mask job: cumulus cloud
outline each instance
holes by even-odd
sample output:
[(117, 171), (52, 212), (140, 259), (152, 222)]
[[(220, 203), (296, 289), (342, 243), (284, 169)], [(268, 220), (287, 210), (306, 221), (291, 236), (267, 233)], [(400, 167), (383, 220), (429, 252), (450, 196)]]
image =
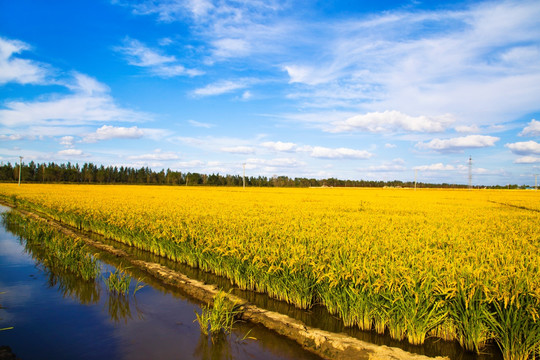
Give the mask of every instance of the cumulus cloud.
[(72, 136), (63, 136), (60, 140), (60, 144), (66, 147), (70, 148), (74, 146), (74, 137)]
[(304, 146), (298, 149), (298, 151), (304, 152), (308, 153), (310, 157), (325, 159), (368, 159), (374, 155), (367, 151), (363, 150), (359, 150), (347, 148), (330, 148), (318, 146)]
[(7, 39), (0, 36), (0, 85), (11, 82), (23, 84), (40, 84), (45, 82), (48, 71), (46, 66), (35, 61), (15, 57), (14, 55), (30, 49), (29, 45), (21, 41)]
[(540, 121), (538, 121), (534, 119), (532, 119), (530, 123), (523, 130), (519, 135), (522, 136), (540, 136)]
[(97, 129), (96, 132), (89, 134), (83, 138), (83, 142), (92, 143), (99, 141), (114, 139), (136, 139), (140, 138), (144, 136), (144, 131), (136, 126), (130, 127), (119, 127), (104, 125)]
[(470, 136), (452, 138), (448, 139), (440, 139), (436, 138), (426, 143), (421, 142), (416, 144), (416, 147), (424, 149), (428, 149), (443, 152), (461, 151), (465, 149), (476, 148), (481, 148), (494, 146), (499, 139), (498, 137), (489, 136), (483, 135), (468, 135)]
[(135, 66), (149, 69), (153, 74), (164, 77), (171, 77), (187, 75), (188, 76), (193, 76), (202, 75), (204, 72), (194, 69), (188, 69), (181, 65), (177, 59), (173, 56), (161, 54), (157, 51), (149, 48), (139, 41), (134, 39), (128, 38), (124, 40), (124, 45), (115, 48), (115, 50), (123, 54), (127, 59), (129, 64)]
[(2, 110), (0, 108), (0, 124), (9, 127), (18, 127), (30, 125), (35, 126), (45, 125), (49, 126), (64, 125), (72, 126), (113, 121), (143, 121), (151, 119), (151, 115), (124, 108), (118, 106), (108, 92), (108, 87), (94, 79), (82, 74), (75, 74), (73, 82), (67, 85), (74, 93), (66, 96), (51, 96), (50, 100), (30, 101), (17, 101), (7, 102)]
[(256, 150), (252, 147), (248, 146), (233, 146), (229, 147), (224, 147), (220, 148), (221, 151), (229, 153), (238, 154), (253, 154)]
[(540, 154), (540, 143), (530, 140), (532, 141), (511, 143), (505, 144), (505, 147), (509, 148), (513, 153), (521, 155)]
[(297, 147), (298, 146), (294, 143), (290, 142), (283, 142), (279, 141), (275, 142), (269, 141), (268, 142), (264, 142), (260, 145), (271, 150), (281, 152), (290, 152), (294, 151)]
[(515, 160), (514, 163), (519, 164), (531, 164), (540, 163), (540, 157), (534, 156), (524, 156)]
[(58, 155), (66, 157), (77, 157), (86, 156), (81, 149), (66, 149), (58, 152)]
[(381, 133), (401, 131), (422, 132), (443, 132), (454, 120), (451, 115), (445, 115), (432, 117), (426, 116), (421, 116), (413, 117), (394, 110), (395, 111), (373, 112), (354, 116), (341, 121), (335, 121), (331, 123), (332, 127), (327, 130), (333, 132), (364, 131), (376, 133)]

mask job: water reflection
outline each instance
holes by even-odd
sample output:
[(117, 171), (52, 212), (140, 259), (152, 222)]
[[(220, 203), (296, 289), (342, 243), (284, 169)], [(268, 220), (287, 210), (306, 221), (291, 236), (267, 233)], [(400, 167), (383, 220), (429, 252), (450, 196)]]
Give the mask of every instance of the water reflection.
[(142, 310), (138, 307), (137, 301), (134, 295), (130, 301), (129, 297), (120, 294), (110, 293), (107, 300), (107, 311), (110, 318), (114, 323), (120, 323), (123, 319), (123, 323), (127, 324), (129, 320), (133, 320), (134, 318), (132, 310), (134, 307), (135, 318), (138, 320), (145, 320), (144, 314)]
[(81, 278), (75, 274), (56, 270), (51, 270), (42, 264), (42, 270), (48, 277), (47, 283), (50, 288), (57, 288), (64, 298), (70, 298), (77, 301), (81, 304), (87, 305), (99, 303), (100, 297), (100, 289), (95, 280), (87, 281), (81, 280)]
[(201, 334), (196, 348), (193, 354), (195, 358), (203, 360), (232, 360), (233, 358), (231, 351), (231, 346), (225, 334), (221, 333), (213, 336), (206, 336)]
[(43, 245), (43, 241), (36, 241), (36, 239), (28, 239), (27, 234), (33, 230), (32, 226), (39, 226), (32, 221), (28, 221), (23, 224), (14, 221), (10, 221), (8, 217), (2, 216), (3, 224), (8, 230), (17, 236), (21, 245), (24, 246), (24, 250), (35, 262), (35, 266), (47, 276), (47, 283), (49, 287), (53, 288), (57, 287), (64, 298), (70, 298), (75, 300), (82, 304), (94, 304), (100, 301), (100, 289), (95, 278), (84, 280), (82, 274), (62, 264), (62, 259), (54, 256), (48, 247)]

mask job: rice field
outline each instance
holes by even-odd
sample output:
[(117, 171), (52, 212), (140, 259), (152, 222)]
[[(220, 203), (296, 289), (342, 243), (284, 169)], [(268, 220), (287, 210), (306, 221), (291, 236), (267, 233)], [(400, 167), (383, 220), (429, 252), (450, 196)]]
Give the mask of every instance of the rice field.
[(403, 339), (413, 344), (422, 344), (429, 335), (457, 341), (467, 350), (479, 352), (486, 342), (496, 341), (506, 360), (524, 360), (538, 357), (540, 350), (540, 193), (532, 191), (484, 190), (436, 190), (335, 188), (321, 189), (174, 187), (74, 185), (32, 185), (0, 184), (0, 199), (18, 206), (45, 213), (58, 220), (80, 229), (89, 230), (165, 257), (227, 277), (240, 288), (263, 292), (301, 308), (322, 304), (347, 325), (389, 334), (393, 339)]

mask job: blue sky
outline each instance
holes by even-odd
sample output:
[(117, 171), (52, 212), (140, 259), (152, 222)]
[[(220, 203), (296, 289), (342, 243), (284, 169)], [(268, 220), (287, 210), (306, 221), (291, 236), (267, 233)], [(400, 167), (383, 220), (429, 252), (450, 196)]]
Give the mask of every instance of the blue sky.
[(534, 184), (534, 175), (540, 171), (540, 1), (378, 1), (313, 1), (109, 0), (48, 1), (0, 0), (0, 162), (14, 162), (22, 155), (25, 162), (83, 162), (208, 173), (241, 174), (243, 162), (249, 175), (412, 181), (416, 171), (420, 182), (468, 183), (468, 157), (473, 156), (473, 184)]

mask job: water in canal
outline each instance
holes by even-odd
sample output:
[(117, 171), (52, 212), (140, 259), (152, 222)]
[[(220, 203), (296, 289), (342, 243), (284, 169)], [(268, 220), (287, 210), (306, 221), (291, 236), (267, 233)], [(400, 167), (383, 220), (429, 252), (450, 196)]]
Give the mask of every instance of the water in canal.
[[(118, 267), (123, 268), (118, 259), (103, 253), (98, 256), (101, 275), (93, 281), (85, 281), (73, 273), (52, 270), (39, 248), (28, 246), (27, 241), (10, 232), (2, 222), (0, 226), (0, 329), (9, 328), (0, 332), (0, 345), (8, 345), (19, 359), (319, 359), (295, 343), (254, 324), (237, 323), (232, 334), (212, 339), (201, 334), (195, 319), (195, 312), (200, 312), (200, 304), (184, 295), (179, 290), (165, 286), (134, 269), (125, 269), (133, 278), (129, 295), (123, 296), (110, 293), (104, 283), (104, 278)], [(133, 295), (136, 279), (140, 279), (145, 287)], [(0, 211), (9, 211), (4, 206)]]

